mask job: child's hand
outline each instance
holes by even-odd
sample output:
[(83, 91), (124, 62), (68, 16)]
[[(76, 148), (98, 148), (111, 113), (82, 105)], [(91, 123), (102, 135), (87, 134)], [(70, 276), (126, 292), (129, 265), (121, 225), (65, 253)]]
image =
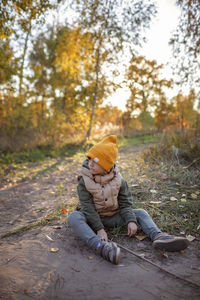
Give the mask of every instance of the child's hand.
[(100, 236), (102, 240), (107, 241), (108, 241), (108, 237), (106, 231), (103, 229), (101, 229), (97, 231), (97, 235), (99, 235)]
[(128, 225), (128, 236), (130, 237), (136, 234), (137, 230), (137, 226), (136, 223), (132, 222), (129, 222)]

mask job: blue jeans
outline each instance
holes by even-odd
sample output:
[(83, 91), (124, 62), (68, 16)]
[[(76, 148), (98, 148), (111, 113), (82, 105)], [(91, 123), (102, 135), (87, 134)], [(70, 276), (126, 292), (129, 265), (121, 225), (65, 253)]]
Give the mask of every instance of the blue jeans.
[[(100, 236), (97, 235), (91, 228), (87, 223), (87, 222), (86, 218), (82, 212), (78, 211), (74, 211), (69, 215), (68, 219), (68, 223), (71, 228), (72, 228), (76, 235), (80, 237), (90, 248), (95, 249), (97, 248), (97, 246), (101, 240)], [(152, 219), (146, 211), (142, 209), (134, 209), (134, 212), (136, 216), (138, 222), (143, 230), (151, 240), (154, 240), (155, 236), (159, 233), (161, 232), (157, 226), (155, 224)], [(123, 219), (119, 213), (117, 213), (111, 217), (107, 217), (101, 218), (101, 220), (104, 226), (107, 227), (123, 226), (126, 225)]]

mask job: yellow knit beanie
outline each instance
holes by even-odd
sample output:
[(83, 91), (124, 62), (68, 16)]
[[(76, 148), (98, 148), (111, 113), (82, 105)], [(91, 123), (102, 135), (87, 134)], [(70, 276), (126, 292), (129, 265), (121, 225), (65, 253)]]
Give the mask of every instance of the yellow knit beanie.
[(114, 135), (112, 135), (105, 138), (100, 142), (93, 146), (89, 151), (86, 156), (89, 158), (91, 158), (109, 173), (110, 170), (113, 166), (117, 158), (118, 152), (117, 137)]

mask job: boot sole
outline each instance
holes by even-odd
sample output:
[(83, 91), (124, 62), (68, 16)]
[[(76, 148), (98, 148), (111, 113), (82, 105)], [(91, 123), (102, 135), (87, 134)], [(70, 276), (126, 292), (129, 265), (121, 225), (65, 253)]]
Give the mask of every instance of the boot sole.
[(114, 258), (113, 263), (117, 265), (118, 263), (119, 265), (120, 255), (120, 248), (117, 247), (116, 254)]
[(153, 247), (156, 249), (166, 251), (173, 252), (183, 250), (187, 248), (189, 244), (189, 241), (186, 239), (176, 239), (172, 240), (158, 240), (153, 242)]

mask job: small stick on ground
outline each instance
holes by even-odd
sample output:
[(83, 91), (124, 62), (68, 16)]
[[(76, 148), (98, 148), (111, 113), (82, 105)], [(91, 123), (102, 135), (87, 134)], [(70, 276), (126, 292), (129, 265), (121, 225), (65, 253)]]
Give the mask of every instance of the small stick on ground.
[(199, 286), (198, 284), (181, 277), (175, 274), (170, 272), (156, 264), (145, 258), (141, 256), (135, 252), (125, 247), (118, 243), (116, 243), (118, 247), (124, 250), (146, 262), (158, 268), (162, 271), (180, 280), (184, 281), (188, 284), (190, 284), (196, 287), (200, 288), (200, 284)]

